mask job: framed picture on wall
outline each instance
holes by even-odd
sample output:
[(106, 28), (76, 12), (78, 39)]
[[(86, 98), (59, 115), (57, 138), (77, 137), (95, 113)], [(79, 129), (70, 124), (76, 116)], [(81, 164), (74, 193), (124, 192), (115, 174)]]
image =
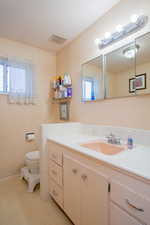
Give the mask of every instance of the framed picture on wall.
[(136, 89), (136, 91), (146, 89), (146, 73), (144, 74), (136, 75), (136, 78), (133, 78), (129, 79), (129, 93), (131, 93), (135, 92)]
[(59, 108), (60, 120), (69, 120), (69, 107), (68, 102), (64, 102), (59, 104)]

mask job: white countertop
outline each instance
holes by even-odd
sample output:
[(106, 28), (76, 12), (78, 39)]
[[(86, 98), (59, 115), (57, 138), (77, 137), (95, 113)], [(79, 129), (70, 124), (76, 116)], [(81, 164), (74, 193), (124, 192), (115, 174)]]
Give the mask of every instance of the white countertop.
[(136, 145), (132, 150), (128, 150), (128, 149), (119, 153), (115, 155), (106, 155), (100, 152), (97, 152), (93, 150), (91, 150), (85, 147), (80, 146), (80, 144), (96, 140), (104, 140), (104, 138), (101, 138), (97, 136), (79, 135), (70, 135), (62, 136), (48, 135), (47, 139), (67, 147), (73, 150), (81, 153), (91, 157), (92, 158), (99, 160), (117, 168), (121, 169), (141, 177), (145, 179), (149, 182), (150, 180), (150, 146)]

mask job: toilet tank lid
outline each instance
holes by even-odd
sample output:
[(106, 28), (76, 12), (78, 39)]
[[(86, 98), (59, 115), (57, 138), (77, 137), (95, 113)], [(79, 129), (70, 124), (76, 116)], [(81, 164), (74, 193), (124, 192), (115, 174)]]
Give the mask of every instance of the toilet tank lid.
[(30, 160), (39, 160), (40, 158), (40, 152), (38, 151), (32, 151), (34, 152), (30, 152), (26, 153), (26, 158)]

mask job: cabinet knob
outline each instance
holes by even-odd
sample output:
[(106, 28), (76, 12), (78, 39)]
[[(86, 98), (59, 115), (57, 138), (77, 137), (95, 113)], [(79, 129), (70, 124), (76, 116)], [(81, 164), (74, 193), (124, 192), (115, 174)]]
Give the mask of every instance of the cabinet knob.
[(81, 177), (83, 180), (84, 182), (87, 178), (87, 175), (85, 174), (84, 173)]
[(77, 174), (77, 169), (72, 169), (72, 172), (75, 174)]

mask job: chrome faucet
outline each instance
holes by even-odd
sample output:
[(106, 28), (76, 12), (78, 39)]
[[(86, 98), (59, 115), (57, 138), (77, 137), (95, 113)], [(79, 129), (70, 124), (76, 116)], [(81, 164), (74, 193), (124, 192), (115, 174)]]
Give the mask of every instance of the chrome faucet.
[(107, 142), (112, 144), (116, 144), (120, 145), (121, 144), (121, 140), (120, 137), (116, 137), (114, 134), (110, 133), (110, 135), (106, 136), (107, 140)]

